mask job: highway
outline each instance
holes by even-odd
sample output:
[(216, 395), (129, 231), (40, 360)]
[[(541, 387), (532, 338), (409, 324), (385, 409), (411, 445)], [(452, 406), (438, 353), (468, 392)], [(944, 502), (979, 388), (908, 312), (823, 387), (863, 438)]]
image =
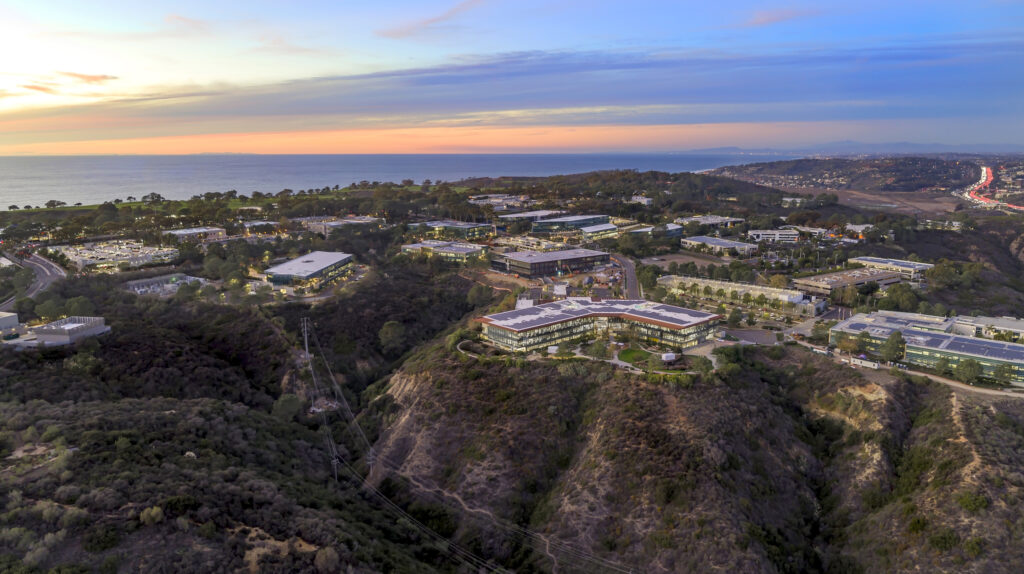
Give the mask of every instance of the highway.
[(617, 263), (623, 269), (624, 291), (625, 298), (635, 300), (643, 298), (637, 277), (635, 266), (631, 259), (621, 254), (611, 254), (611, 259)]
[[(37, 255), (33, 254), (31, 257), (20, 261), (22, 265), (33, 270), (35, 275), (35, 279), (24, 295), (26, 297), (33, 297), (45, 290), (54, 282), (66, 277), (66, 272), (58, 265), (48, 260)], [(0, 311), (7, 312), (14, 309), (15, 297), (0, 303)], [(13, 261), (19, 261), (17, 258), (10, 254), (5, 255)]]

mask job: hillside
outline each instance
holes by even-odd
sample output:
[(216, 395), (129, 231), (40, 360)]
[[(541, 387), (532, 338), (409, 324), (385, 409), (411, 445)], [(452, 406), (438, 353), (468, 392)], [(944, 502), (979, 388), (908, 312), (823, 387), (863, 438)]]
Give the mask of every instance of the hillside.
[(781, 189), (841, 190), (855, 190), (871, 192), (910, 192), (926, 190), (962, 188), (978, 179), (980, 172), (978, 166), (969, 162), (913, 157), (892, 157), (865, 159), (801, 159), (723, 167), (708, 173)]
[[(1024, 404), (951, 394), (943, 387), (899, 379), (883, 373), (862, 374), (794, 348), (764, 352), (726, 353), (725, 377), (687, 384), (654, 382), (587, 363), (519, 362), (449, 356), (402, 370), (391, 379), (387, 392), (377, 400), (385, 430), (377, 444), (383, 462), (373, 471), (376, 480), (399, 480), (435, 503), (437, 486), (461, 497), (449, 507), (468, 507), (542, 534), (547, 540), (495, 535), (509, 530), (497, 527), (481, 550), (528, 571), (582, 571), (615, 571), (592, 562), (597, 558), (649, 572), (700, 572), (712, 569), (749, 572), (835, 572), (916, 571), (925, 564), (929, 571), (1012, 572), (1022, 558), (1014, 544), (1021, 482), (1016, 447), (1023, 439)], [(487, 520), (464, 513), (466, 541), (478, 540)]]

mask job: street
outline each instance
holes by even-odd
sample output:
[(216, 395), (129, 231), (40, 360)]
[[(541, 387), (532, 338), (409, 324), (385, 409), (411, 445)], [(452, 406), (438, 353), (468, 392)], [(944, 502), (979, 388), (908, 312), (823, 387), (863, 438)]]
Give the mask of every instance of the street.
[[(33, 270), (35, 275), (35, 279), (24, 295), (26, 297), (33, 297), (45, 290), (54, 282), (65, 277), (66, 273), (63, 269), (54, 263), (37, 255), (33, 254), (32, 256), (22, 261), (23, 266), (27, 267)], [(0, 311), (8, 312), (14, 308), (15, 298), (12, 298), (0, 304)], [(6, 256), (13, 261), (18, 261), (8, 253)]]
[(635, 266), (631, 259), (621, 254), (613, 254), (609, 257), (623, 268), (624, 294), (626, 299), (636, 300), (643, 298), (640, 286), (637, 278)]

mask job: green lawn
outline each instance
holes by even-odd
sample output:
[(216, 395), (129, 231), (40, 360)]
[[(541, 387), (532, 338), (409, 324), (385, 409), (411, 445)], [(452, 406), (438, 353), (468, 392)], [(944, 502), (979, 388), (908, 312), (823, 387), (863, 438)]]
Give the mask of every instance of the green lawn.
[(641, 349), (635, 349), (631, 348), (629, 349), (625, 349), (619, 352), (618, 357), (619, 360), (635, 365), (646, 360), (651, 354), (648, 352)]

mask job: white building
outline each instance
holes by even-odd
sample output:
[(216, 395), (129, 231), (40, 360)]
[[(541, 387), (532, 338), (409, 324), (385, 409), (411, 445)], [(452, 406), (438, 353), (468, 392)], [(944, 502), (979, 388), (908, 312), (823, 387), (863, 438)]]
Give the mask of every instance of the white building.
[(110, 331), (110, 327), (105, 325), (105, 319), (101, 317), (91, 317), (71, 316), (31, 329), (35, 336), (37, 345), (42, 344), (49, 346), (60, 346), (74, 343), (84, 338), (100, 335)]
[(766, 241), (776, 243), (798, 243), (800, 234), (799, 231), (792, 229), (779, 229), (777, 230), (751, 230), (747, 232), (748, 238), (756, 242)]
[(702, 236), (695, 236), (681, 239), (682, 246), (693, 249), (706, 248), (713, 252), (718, 253), (727, 252), (734, 249), (741, 255), (748, 255), (755, 252), (759, 247), (755, 244), (751, 244), (714, 237)]
[(630, 199), (629, 203), (633, 203), (640, 204), (645, 206), (649, 206), (653, 205), (653, 199), (639, 194), (635, 194)]
[(17, 313), (0, 312), (0, 330), (3, 330), (17, 328), (19, 324), (18, 317)]
[(737, 224), (745, 222), (742, 218), (727, 217), (715, 215), (702, 215), (700, 216), (694, 216), (678, 218), (673, 222), (684, 226), (691, 223), (695, 223), (714, 228), (723, 227), (730, 228)]

